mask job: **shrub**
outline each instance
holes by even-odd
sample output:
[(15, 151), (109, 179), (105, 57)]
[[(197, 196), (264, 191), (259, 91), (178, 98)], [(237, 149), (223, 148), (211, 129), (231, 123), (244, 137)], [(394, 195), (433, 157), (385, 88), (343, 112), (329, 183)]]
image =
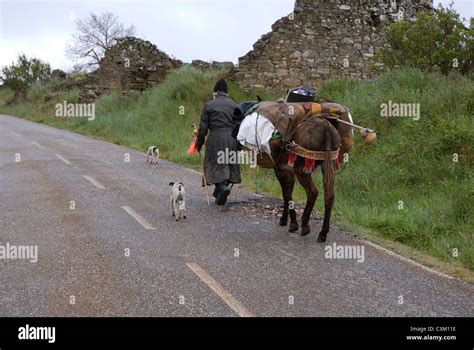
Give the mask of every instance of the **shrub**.
[(45, 102), (45, 99), (48, 94), (48, 90), (46, 86), (44, 84), (40, 83), (34, 83), (27, 91), (27, 99), (31, 102), (35, 103), (40, 104)]
[(445, 74), (451, 71), (459, 71), (463, 74), (467, 74), (473, 70), (474, 66), (474, 18), (470, 18), (470, 28), (465, 27), (459, 16), (452, 7), (444, 8), (440, 5), (439, 9), (434, 12), (422, 12), (416, 15), (416, 21), (405, 20), (393, 23), (386, 28), (387, 47), (383, 48), (377, 53), (377, 57), (389, 68), (400, 67), (415, 67), (425, 70), (430, 71), (436, 68)]
[(10, 89), (5, 87), (1, 87), (3, 88), (0, 88), (0, 107), (6, 106), (7, 105), (11, 103), (14, 99), (14, 92)]
[(20, 94), (25, 93), (28, 87), (37, 82), (49, 80), (51, 72), (50, 65), (36, 58), (29, 59), (23, 54), (19, 54), (16, 62), (9, 66), (5, 66), (1, 69), (0, 80), (3, 82), (4, 86), (11, 88), (16, 94)]

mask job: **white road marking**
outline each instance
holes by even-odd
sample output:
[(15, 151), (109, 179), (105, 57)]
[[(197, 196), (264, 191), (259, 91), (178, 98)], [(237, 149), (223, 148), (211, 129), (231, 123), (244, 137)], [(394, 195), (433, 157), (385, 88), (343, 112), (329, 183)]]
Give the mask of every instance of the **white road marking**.
[(450, 279), (454, 279), (454, 277), (448, 275), (432, 269), (408, 258), (402, 256), (390, 250), (380, 246), (372, 242), (365, 240), (363, 242), (394, 257), (400, 260), (410, 264), (418, 267), (422, 269), (438, 276)]
[(225, 289), (216, 281), (203, 269), (199, 265), (195, 263), (186, 263), (187, 266), (206, 284), (224, 301), (227, 305), (241, 317), (255, 317), (255, 315), (250, 312), (237, 300)]
[(56, 153), (56, 157), (63, 161), (65, 164), (70, 164), (72, 163), (63, 157), (57, 154)]
[(22, 137), (24, 136), (20, 134), (15, 132), (10, 132), (11, 134), (17, 136)]
[(127, 206), (121, 206), (121, 208), (122, 208), (147, 230), (156, 230), (149, 222), (131, 208)]
[(95, 186), (100, 189), (105, 189), (105, 187), (96, 180), (93, 178), (89, 176), (85, 175), (82, 176), (87, 179), (89, 181)]
[(33, 144), (38, 147), (42, 149), (44, 149), (44, 147), (37, 143), (33, 141), (32, 140), (32, 144)]

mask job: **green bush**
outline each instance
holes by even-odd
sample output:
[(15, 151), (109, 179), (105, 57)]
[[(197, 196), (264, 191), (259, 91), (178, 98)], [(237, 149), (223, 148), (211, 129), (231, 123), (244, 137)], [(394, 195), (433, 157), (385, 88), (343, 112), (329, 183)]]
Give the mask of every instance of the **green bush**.
[(416, 21), (405, 20), (392, 23), (386, 30), (386, 35), (388, 47), (380, 49), (377, 53), (377, 57), (389, 68), (400, 67), (414, 67), (430, 71), (437, 68), (444, 74), (453, 71), (458, 71), (464, 74), (470, 73), (474, 68), (474, 18), (470, 18), (470, 28), (465, 27), (458, 14), (450, 7), (445, 9), (440, 5), (437, 11), (432, 12), (422, 12), (416, 15)]
[(0, 87), (0, 107), (6, 106), (12, 102), (13, 102), (15, 96), (14, 92), (10, 89), (6, 87)]
[(40, 83), (35, 83), (28, 89), (27, 94), (27, 99), (31, 102), (38, 104), (44, 103), (49, 93), (48, 89), (44, 84)]
[(63, 91), (62, 91), (57, 94), (53, 100), (57, 103), (62, 103), (63, 101), (67, 101), (67, 103), (79, 103), (80, 101), (80, 90), (76, 89), (71, 90)]
[(17, 61), (8, 66), (1, 67), (0, 79), (5, 87), (9, 87), (17, 94), (24, 94), (28, 87), (37, 82), (42, 82), (47, 81), (50, 77), (51, 72), (50, 65), (37, 58), (27, 58), (25, 54), (18, 54)]

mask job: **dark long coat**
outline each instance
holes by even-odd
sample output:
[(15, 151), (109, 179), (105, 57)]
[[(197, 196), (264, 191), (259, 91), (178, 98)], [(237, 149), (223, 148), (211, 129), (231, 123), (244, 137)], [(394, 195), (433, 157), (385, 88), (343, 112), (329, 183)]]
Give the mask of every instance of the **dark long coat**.
[(241, 183), (240, 168), (239, 164), (218, 164), (219, 151), (226, 152), (226, 148), (230, 151), (238, 152), (236, 139), (232, 137), (233, 123), (233, 116), (234, 110), (238, 105), (226, 95), (219, 93), (214, 99), (206, 103), (200, 118), (199, 132), (196, 145), (199, 149), (209, 131), (211, 132), (206, 141), (206, 148), (204, 164), (204, 169), (208, 185), (215, 184), (228, 179), (231, 183)]

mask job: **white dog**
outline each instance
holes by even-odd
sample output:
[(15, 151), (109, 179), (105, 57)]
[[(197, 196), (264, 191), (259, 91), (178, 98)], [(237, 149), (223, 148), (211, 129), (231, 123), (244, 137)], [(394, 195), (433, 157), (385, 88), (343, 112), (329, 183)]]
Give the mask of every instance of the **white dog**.
[(183, 183), (179, 182), (175, 183), (176, 182), (170, 182), (169, 185), (172, 186), (171, 191), (171, 199), (172, 215), (175, 216), (175, 220), (179, 222), (180, 218), (186, 219), (186, 212), (185, 199), (186, 201), (185, 194), (185, 189)]
[(158, 147), (154, 146), (149, 146), (147, 152), (147, 156), (146, 161), (149, 162), (154, 163), (158, 163), (159, 155), (159, 151)]

